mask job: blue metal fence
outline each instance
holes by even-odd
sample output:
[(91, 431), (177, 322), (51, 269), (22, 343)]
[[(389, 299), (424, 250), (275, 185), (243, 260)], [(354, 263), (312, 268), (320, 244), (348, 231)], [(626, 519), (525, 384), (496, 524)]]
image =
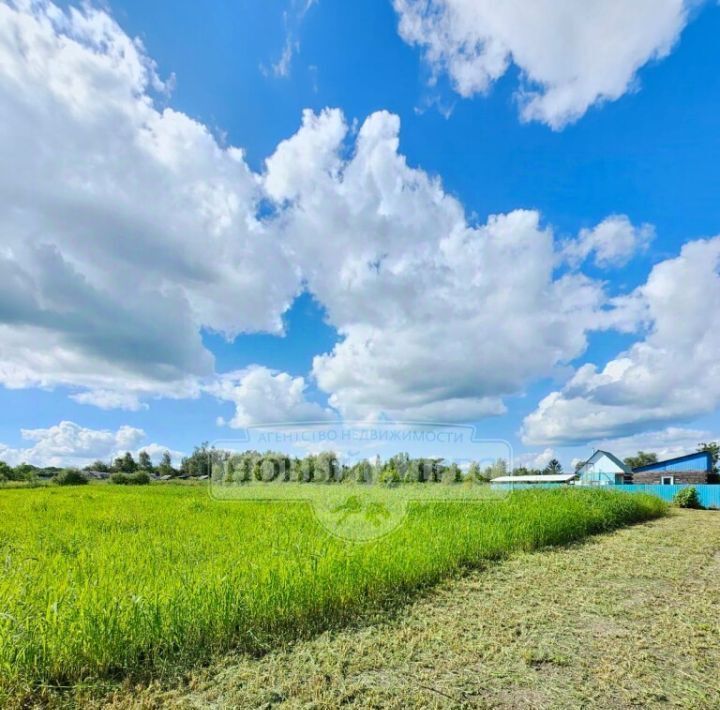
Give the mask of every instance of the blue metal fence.
[[(671, 503), (676, 493), (685, 488), (691, 487), (694, 484), (663, 485), (656, 484), (626, 484), (614, 486), (615, 489), (627, 492), (641, 492), (655, 495)], [(720, 485), (704, 484), (694, 485), (695, 489), (696, 488), (701, 505), (705, 508), (713, 508), (720, 509)]]
[[(676, 493), (684, 488), (693, 486), (693, 484), (663, 485), (658, 484), (620, 484), (598, 487), (606, 490), (618, 490), (631, 493), (647, 493), (655, 495), (668, 502), (672, 502)], [(720, 484), (695, 484), (701, 505), (705, 508), (720, 509)], [(503, 490), (509, 490), (528, 488), (561, 488), (566, 486), (559, 484), (493, 484), (493, 487)]]

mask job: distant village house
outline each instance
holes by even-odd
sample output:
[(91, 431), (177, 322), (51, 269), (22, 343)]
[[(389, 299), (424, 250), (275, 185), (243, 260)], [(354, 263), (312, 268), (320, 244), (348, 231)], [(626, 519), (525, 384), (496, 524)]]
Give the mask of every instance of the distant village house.
[(641, 466), (633, 469), (632, 474), (633, 483), (640, 484), (663, 484), (667, 485), (688, 484), (703, 484), (716, 482), (714, 480), (711, 453), (703, 451)]
[(503, 476), (493, 479), (492, 484), (523, 484), (564, 485), (571, 484), (589, 486), (602, 486), (632, 484), (673, 485), (690, 484), (699, 485), (719, 482), (713, 470), (712, 456), (709, 452), (703, 451), (631, 468), (612, 453), (604, 450), (596, 450), (591, 457), (577, 467), (573, 474)]

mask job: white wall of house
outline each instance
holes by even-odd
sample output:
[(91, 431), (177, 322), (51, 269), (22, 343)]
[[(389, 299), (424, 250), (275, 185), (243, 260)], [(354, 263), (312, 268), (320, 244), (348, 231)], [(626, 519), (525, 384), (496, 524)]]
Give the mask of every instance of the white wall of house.
[(580, 483), (595, 485), (610, 485), (623, 482), (624, 469), (602, 452), (596, 452), (578, 471), (580, 478)]

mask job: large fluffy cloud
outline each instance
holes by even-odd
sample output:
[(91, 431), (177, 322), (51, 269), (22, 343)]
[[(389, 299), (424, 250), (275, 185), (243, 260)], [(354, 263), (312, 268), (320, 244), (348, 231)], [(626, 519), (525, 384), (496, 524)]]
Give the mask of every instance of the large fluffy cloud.
[(200, 327), (233, 335), (242, 331), (282, 331), (281, 315), (298, 289), (298, 276), (281, 251), (277, 238), (257, 217), (257, 205), (262, 196), (240, 150), (221, 145), (205, 126), (154, 99), (165, 89), (139, 42), (131, 40), (105, 12), (92, 9), (62, 11), (48, 2), (0, 3), (0, 190), (2, 245), (0, 252), (0, 381), (9, 386), (66, 384), (89, 390), (80, 400), (137, 408), (139, 393), (185, 396), (193, 390), (192, 379), (213, 374), (213, 357), (201, 344)]
[[(14, 466), (23, 462), (41, 466), (84, 466), (96, 460), (109, 461), (126, 451), (146, 450), (151, 456), (157, 459), (166, 448), (154, 443), (144, 446), (140, 446), (147, 436), (142, 429), (123, 425), (115, 431), (90, 429), (69, 421), (62, 421), (58, 424), (47, 428), (21, 430), (22, 437), (32, 444), (24, 448), (13, 448), (0, 443), (0, 459)], [(180, 452), (171, 452), (178, 458)]]
[(502, 0), (393, 0), (399, 16), (399, 32), (405, 41), (421, 46), (434, 73), (447, 72), (456, 90), (465, 97), (484, 92), (514, 65), (521, 71), (521, 86), (517, 93), (523, 120), (539, 120), (557, 129), (579, 118), (594, 104), (618, 98), (635, 86), (637, 71), (650, 60), (662, 58), (669, 53), (687, 22), (689, 9), (697, 3), (692, 0), (547, 0)]
[(348, 153), (348, 131), (340, 111), (326, 111), (319, 115), (306, 112), (302, 128), (268, 160), (265, 186), (276, 201), (287, 205), (279, 218), (289, 247), (311, 290), (326, 307), (328, 318), (344, 338), (330, 353), (315, 358), (313, 372), (320, 387), (330, 394), (330, 403), (348, 417), (363, 418), (383, 413), (392, 417), (443, 420), (470, 420), (505, 411), (501, 396), (519, 391), (527, 380), (550, 373), (555, 366), (582, 353), (586, 345), (585, 333), (592, 327), (604, 298), (601, 286), (578, 273), (555, 277), (556, 258), (552, 230), (541, 225), (538, 212), (521, 210), (493, 217), (478, 227), (468, 222), (461, 205), (425, 172), (409, 167), (398, 149), (399, 119), (385, 112), (374, 113), (362, 124)]
[[(307, 395), (308, 379), (258, 368), (218, 376), (212, 355), (202, 344), (204, 328), (230, 336), (249, 331), (282, 332), (282, 314), (301, 288), (308, 288), (321, 303), (342, 338), (336, 348), (314, 360), (312, 376), (340, 414), (357, 419), (378, 416), (423, 420), (470, 420), (504, 411), (503, 398), (583, 353), (588, 330), (607, 325), (603, 287), (575, 270), (559, 277), (557, 247), (551, 230), (535, 211), (518, 210), (475, 224), (437, 178), (409, 165), (399, 150), (399, 118), (381, 110), (353, 129), (339, 110), (305, 111), (299, 132), (279, 144), (261, 174), (251, 172), (239, 149), (223, 145), (204, 125), (164, 105), (166, 89), (139, 42), (130, 39), (106, 13), (92, 8), (63, 11), (46, 2), (0, 3), (0, 343), (0, 383), (10, 387), (69, 385), (77, 402), (137, 410), (149, 396), (194, 397), (206, 391), (236, 404), (235, 427), (279, 419), (323, 418), (329, 413)], [(577, 240), (578, 261), (593, 252), (597, 262), (620, 263), (643, 241), (643, 229), (615, 216)], [(644, 307), (637, 298), (621, 310), (635, 317)]]
[(234, 416), (227, 424), (234, 428), (238, 428), (283, 422), (307, 422), (327, 420), (333, 418), (333, 413), (320, 405), (307, 399), (306, 392), (307, 385), (303, 377), (293, 377), (283, 372), (276, 372), (261, 366), (254, 366), (242, 371), (227, 373), (220, 377), (207, 388), (209, 392), (221, 400), (232, 402), (236, 408)]
[(525, 418), (523, 430), (524, 439), (530, 443), (563, 444), (583, 442), (645, 430), (659, 423), (689, 419), (714, 411), (720, 403), (720, 276), (720, 237), (686, 243), (678, 257), (661, 262), (653, 268), (646, 283), (624, 299), (628, 309), (647, 324), (648, 335), (600, 369), (591, 363), (581, 366), (562, 390), (553, 392), (541, 401), (536, 411)]

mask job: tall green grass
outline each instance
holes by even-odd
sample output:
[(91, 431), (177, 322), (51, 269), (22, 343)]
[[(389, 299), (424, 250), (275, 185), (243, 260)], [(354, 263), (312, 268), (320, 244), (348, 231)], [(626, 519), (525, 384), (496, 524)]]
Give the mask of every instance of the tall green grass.
[(254, 652), (344, 621), (365, 609), (388, 604), (461, 568), (501, 558), (511, 552), (570, 542), (592, 534), (662, 515), (666, 506), (654, 497), (596, 490), (520, 491), (501, 501), (478, 503), (427, 503), (414, 506), (401, 528), (385, 538), (358, 546), (330, 537), (318, 526), (309, 507), (303, 503), (217, 502), (201, 488), (164, 486), (136, 489), (97, 485), (78, 489), (9, 490), (0, 492), (0, 699), (34, 694), (44, 685), (65, 685), (132, 674), (155, 674), (193, 664), (233, 645)]

